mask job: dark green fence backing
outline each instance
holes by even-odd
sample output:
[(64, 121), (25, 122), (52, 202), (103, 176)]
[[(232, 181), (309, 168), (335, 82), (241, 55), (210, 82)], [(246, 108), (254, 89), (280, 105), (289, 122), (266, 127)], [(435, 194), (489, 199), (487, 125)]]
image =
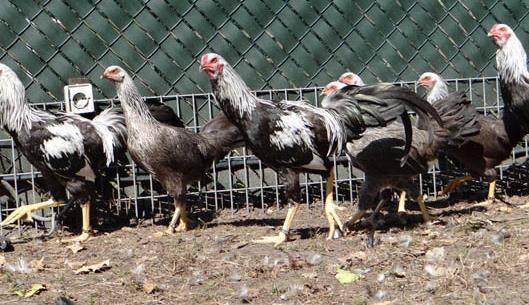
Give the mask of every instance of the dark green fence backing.
[(357, 71), (367, 82), (380, 81), (412, 80), (427, 69), (442, 73), (445, 78), (453, 78), (495, 75), (493, 57), (495, 48), (485, 34), (495, 21), (510, 24), (524, 42), (529, 40), (528, 1), (449, 1), (373, 0), (307, 1), (250, 0), (246, 1), (220, 0), (142, 0), (102, 0), (98, 1), (54, 0), (45, 1), (8, 0), (0, 2), (0, 60), (13, 68), (24, 79), (31, 102), (45, 102), (62, 98), (62, 88), (69, 77), (88, 76), (97, 87), (97, 98), (112, 97), (115, 91), (99, 77), (105, 67), (112, 64), (124, 66), (134, 77), (143, 95), (161, 95), (206, 92), (210, 89), (206, 79), (199, 71), (197, 61), (204, 52), (213, 51), (223, 55), (237, 68), (252, 89), (303, 87), (325, 84), (345, 70)]

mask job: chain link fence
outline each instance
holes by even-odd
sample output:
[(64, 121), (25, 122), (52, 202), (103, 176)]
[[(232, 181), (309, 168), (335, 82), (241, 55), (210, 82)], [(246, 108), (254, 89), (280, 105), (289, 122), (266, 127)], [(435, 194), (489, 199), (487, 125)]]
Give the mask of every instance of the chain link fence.
[[(204, 52), (213, 51), (222, 54), (260, 96), (279, 99), (304, 100), (319, 104), (319, 87), (347, 70), (359, 73), (366, 82), (413, 80), (424, 71), (435, 71), (448, 78), (451, 88), (467, 91), (478, 109), (487, 115), (497, 116), (502, 107), (493, 59), (495, 48), (485, 33), (495, 21), (510, 24), (522, 41), (529, 41), (529, 1), (300, 1), (274, 1), (270, 0), (238, 1), (101, 0), (83, 1), (54, 0), (42, 1), (7, 0), (0, 2), (1, 62), (13, 67), (26, 85), (28, 99), (38, 107), (62, 109), (62, 89), (69, 78), (85, 76), (93, 82), (100, 105), (105, 106), (114, 102), (114, 88), (99, 78), (104, 68), (117, 63), (130, 72), (143, 95), (170, 105), (189, 127), (196, 131), (219, 111), (213, 101), (206, 77), (199, 72), (197, 60)], [(233, 152), (225, 159), (214, 165), (207, 178), (190, 188), (189, 200), (199, 209), (212, 210), (263, 207), (280, 204), (282, 200), (282, 185), (276, 174), (244, 148)], [(155, 219), (173, 207), (168, 197), (153, 178), (131, 163), (108, 171), (98, 187), (101, 198), (114, 213)], [(0, 138), (0, 218), (17, 206), (39, 201), (45, 192), (41, 177), (17, 150), (12, 140), (3, 134)], [(343, 155), (336, 159), (336, 192), (338, 201), (353, 202), (364, 174), (350, 165)], [(423, 192), (435, 197), (446, 180), (461, 173), (453, 168), (442, 172), (435, 166), (418, 180)], [(302, 175), (303, 199), (309, 204), (322, 202), (324, 182), (320, 176)], [(527, 157), (527, 141), (513, 151), (512, 159), (499, 168), (506, 184), (524, 187), (518, 169), (510, 179), (505, 167)], [(415, 81), (398, 83), (416, 88)], [(479, 183), (470, 187), (479, 190), (483, 185)], [(270, 88), (299, 88), (277, 90)]]
[(144, 95), (167, 95), (209, 92), (207, 79), (198, 70), (197, 60), (205, 51), (213, 51), (223, 55), (233, 64), (253, 89), (313, 87), (324, 84), (345, 70), (357, 72), (368, 82), (414, 79), (425, 70), (435, 71), (449, 78), (495, 75), (492, 58), (495, 49), (485, 33), (495, 21), (511, 24), (523, 42), (529, 40), (529, 1), (443, 1), (390, 0), (386, 1), (314, 0), (277, 1), (273, 0), (234, 1), (228, 0), (91, 0), (87, 1), (53, 0), (36, 1), (20, 0), (0, 1), (1, 61), (14, 68), (26, 84), (29, 99), (34, 102), (48, 102), (62, 99), (62, 88), (70, 77), (86, 76), (93, 82), (100, 98), (110, 98), (115, 94), (110, 85), (98, 78), (106, 66), (118, 63), (130, 71)]

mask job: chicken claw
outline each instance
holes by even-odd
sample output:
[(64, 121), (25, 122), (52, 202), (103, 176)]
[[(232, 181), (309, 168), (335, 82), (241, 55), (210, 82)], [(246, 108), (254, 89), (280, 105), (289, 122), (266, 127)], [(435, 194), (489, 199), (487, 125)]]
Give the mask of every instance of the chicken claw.
[(50, 200), (38, 203), (21, 206), (16, 209), (10, 214), (2, 221), (1, 225), (6, 225), (15, 222), (16, 220), (23, 219), (32, 220), (32, 213), (38, 210), (55, 207), (59, 206), (64, 204), (64, 201), (55, 201), (51, 199)]

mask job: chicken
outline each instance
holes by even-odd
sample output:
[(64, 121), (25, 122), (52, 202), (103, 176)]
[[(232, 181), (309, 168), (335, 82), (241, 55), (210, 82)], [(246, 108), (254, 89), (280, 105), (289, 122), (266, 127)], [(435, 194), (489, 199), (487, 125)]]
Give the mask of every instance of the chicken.
[[(411, 129), (406, 109), (413, 109), (424, 115), (431, 113), (437, 115), (430, 105), (405, 88), (384, 84), (362, 87), (349, 88), (349, 90), (331, 95), (331, 107), (324, 109), (313, 106), (304, 102), (282, 101), (271, 101), (258, 98), (252, 94), (243, 80), (223, 57), (213, 52), (202, 56), (200, 62), (202, 71), (210, 78), (212, 89), (217, 102), (230, 121), (242, 131), (247, 147), (268, 166), (276, 170), (286, 178), (286, 193), (290, 205), (283, 227), (278, 236), (266, 237), (257, 242), (271, 242), (277, 245), (287, 241), (291, 225), (299, 206), (299, 173), (304, 172), (321, 174), (327, 178), (326, 185), (325, 212), (329, 225), (329, 239), (333, 238), (336, 231), (336, 224), (343, 231), (343, 225), (336, 212), (337, 207), (333, 201), (333, 187), (334, 179), (331, 156), (341, 152), (342, 145), (360, 136), (367, 127), (383, 126), (401, 116)], [(408, 132), (406, 139), (410, 140), (411, 136)]]
[[(411, 144), (411, 150), (404, 164), (400, 164), (405, 152), (402, 146), (406, 140), (402, 124), (395, 122), (386, 127), (371, 128), (366, 130), (360, 139), (347, 143), (346, 152), (354, 166), (362, 170), (365, 175), (365, 180), (359, 192), (359, 210), (346, 224), (351, 225), (362, 217), (369, 208), (375, 208), (375, 211), (369, 219), (371, 230), (369, 244), (373, 246), (374, 218), (384, 202), (381, 191), (386, 188), (394, 188), (399, 189), (409, 194), (418, 201), (425, 223), (430, 220), (422, 195), (413, 179), (420, 174), (427, 172), (431, 161), (435, 160), (438, 152), (448, 144), (455, 145), (461, 144), (469, 137), (479, 131), (479, 123), (475, 119), (471, 102), (461, 93), (455, 93), (437, 102), (435, 106), (442, 120), (443, 127), (434, 121), (426, 121), (430, 124), (427, 129), (423, 130), (413, 127), (413, 140)], [(336, 84), (331, 83), (326, 86), (326, 94), (334, 92), (328, 87), (341, 87)], [(373, 158), (373, 156), (384, 156), (384, 158)], [(377, 205), (377, 198), (381, 199)], [(429, 130), (434, 130), (431, 135)]]
[[(344, 72), (338, 79), (338, 83), (342, 83), (346, 85), (349, 85), (364, 86), (365, 84), (361, 78), (357, 74), (350, 72)], [(400, 194), (398, 206), (398, 210), (397, 208), (398, 213), (404, 213), (406, 212), (405, 205), (406, 195), (406, 191), (402, 190)], [(340, 87), (332, 84), (335, 82), (332, 82), (327, 85), (332, 87), (328, 89), (331, 90), (333, 89), (331, 88)], [(324, 95), (329, 95), (324, 92), (321, 93)]]
[(110, 66), (103, 72), (103, 77), (112, 82), (115, 87), (124, 112), (125, 120), (129, 136), (127, 142), (128, 151), (135, 162), (142, 168), (154, 176), (174, 199), (175, 205), (175, 211), (167, 229), (162, 233), (171, 234), (189, 229), (191, 224), (186, 211), (186, 185), (200, 179), (213, 162), (221, 158), (232, 148), (242, 142), (241, 134), (236, 127), (229, 123), (223, 115), (219, 115), (210, 122), (204, 129), (203, 133), (196, 133), (188, 130), (159, 123), (151, 114), (128, 73), (122, 68), (118, 66)]
[[(20, 219), (27, 218), (31, 219), (31, 213), (40, 209), (54, 207), (66, 204), (66, 209), (76, 205), (82, 205), (82, 234), (72, 240), (84, 241), (89, 238), (91, 228), (90, 223), (90, 203), (95, 191), (95, 180), (101, 168), (110, 164), (114, 159), (114, 151), (124, 146), (126, 135), (126, 130), (122, 116), (110, 109), (105, 110), (92, 120), (86, 119), (78, 115), (61, 113), (55, 114), (31, 108), (25, 100), (25, 92), (23, 84), (12, 70), (5, 65), (0, 64), (0, 124), (11, 136), (20, 150), (32, 165), (36, 167), (41, 172), (51, 194), (51, 199), (44, 202), (19, 207), (3, 220), (2, 225), (8, 224)], [(67, 200), (66, 191), (71, 195)]]
[[(493, 202), (495, 195), (495, 186), (497, 174), (495, 167), (510, 157), (511, 151), (523, 137), (527, 133), (520, 131), (523, 129), (520, 123), (507, 108), (503, 111), (502, 117), (498, 119), (484, 116), (476, 111), (475, 115), (481, 126), (479, 133), (474, 135), (463, 145), (456, 147), (450, 146), (446, 147), (445, 151), (448, 156), (458, 161), (470, 172), (471, 176), (466, 176), (460, 177), (448, 184), (444, 191), (446, 193), (451, 191), (463, 182), (471, 180), (476, 177), (485, 177), (489, 182), (489, 187), (486, 201), (478, 203), (481, 205), (487, 205)], [(428, 101), (435, 103), (437, 98), (438, 99), (449, 94), (446, 83), (441, 76), (428, 72), (421, 75), (418, 80), (418, 84), (426, 89), (428, 93), (427, 96)]]

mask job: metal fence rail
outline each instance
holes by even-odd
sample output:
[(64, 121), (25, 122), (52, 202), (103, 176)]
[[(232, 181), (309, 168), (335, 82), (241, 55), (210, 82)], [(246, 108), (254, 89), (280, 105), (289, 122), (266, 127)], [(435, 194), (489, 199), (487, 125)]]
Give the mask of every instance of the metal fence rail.
[[(268, 168), (246, 149), (242, 148), (232, 152), (224, 159), (213, 165), (206, 178), (200, 183), (194, 185), (189, 188), (188, 199), (196, 209), (215, 210), (227, 209), (258, 208), (281, 204), (283, 196), (283, 185), (274, 171)], [(112, 167), (104, 173), (106, 178), (98, 184), (99, 204), (106, 204), (116, 214), (148, 219), (166, 215), (167, 210), (172, 210), (173, 205), (170, 199), (152, 177), (140, 169), (136, 165), (125, 160), (121, 166)], [(45, 187), (39, 179), (40, 175), (25, 159), (16, 148), (11, 138), (4, 134), (0, 138), (0, 165), (3, 169), (0, 179), (0, 219), (20, 204), (38, 202), (45, 192)], [(173, 108), (179, 114), (190, 129), (197, 131), (219, 111), (211, 94), (187, 94), (189, 95), (150, 96), (145, 98), (160, 100)], [(486, 115), (497, 116), (501, 113), (502, 103), (499, 94), (499, 85), (497, 77), (485, 77), (481, 78), (448, 79), (450, 90), (465, 90), (477, 109)], [(363, 179), (363, 173), (350, 165), (346, 157), (342, 155), (335, 158), (336, 181), (335, 187), (337, 201), (353, 203), (357, 197), (357, 191)], [(450, 166), (442, 171), (434, 164), (428, 174), (420, 176), (417, 181), (421, 186), (421, 191), (435, 199), (438, 193), (449, 178), (461, 174), (462, 170)], [(257, 96), (270, 99), (306, 100), (318, 106), (321, 101), (319, 94), (319, 87), (256, 91)], [(316, 204), (321, 205), (324, 189), (324, 181), (321, 176), (305, 174), (301, 176), (302, 189), (304, 201), (309, 205)], [(509, 165), (525, 159), (529, 152), (526, 139), (513, 151), (512, 158), (499, 167), (501, 179)], [(99, 104), (104, 107), (118, 101), (112, 100), (99, 100)], [(397, 83), (417, 89), (416, 82), (401, 82)], [(62, 108), (62, 103), (39, 105), (43, 107)], [(476, 191), (483, 185), (472, 186)], [(520, 175), (520, 171), (516, 171), (515, 175)]]

